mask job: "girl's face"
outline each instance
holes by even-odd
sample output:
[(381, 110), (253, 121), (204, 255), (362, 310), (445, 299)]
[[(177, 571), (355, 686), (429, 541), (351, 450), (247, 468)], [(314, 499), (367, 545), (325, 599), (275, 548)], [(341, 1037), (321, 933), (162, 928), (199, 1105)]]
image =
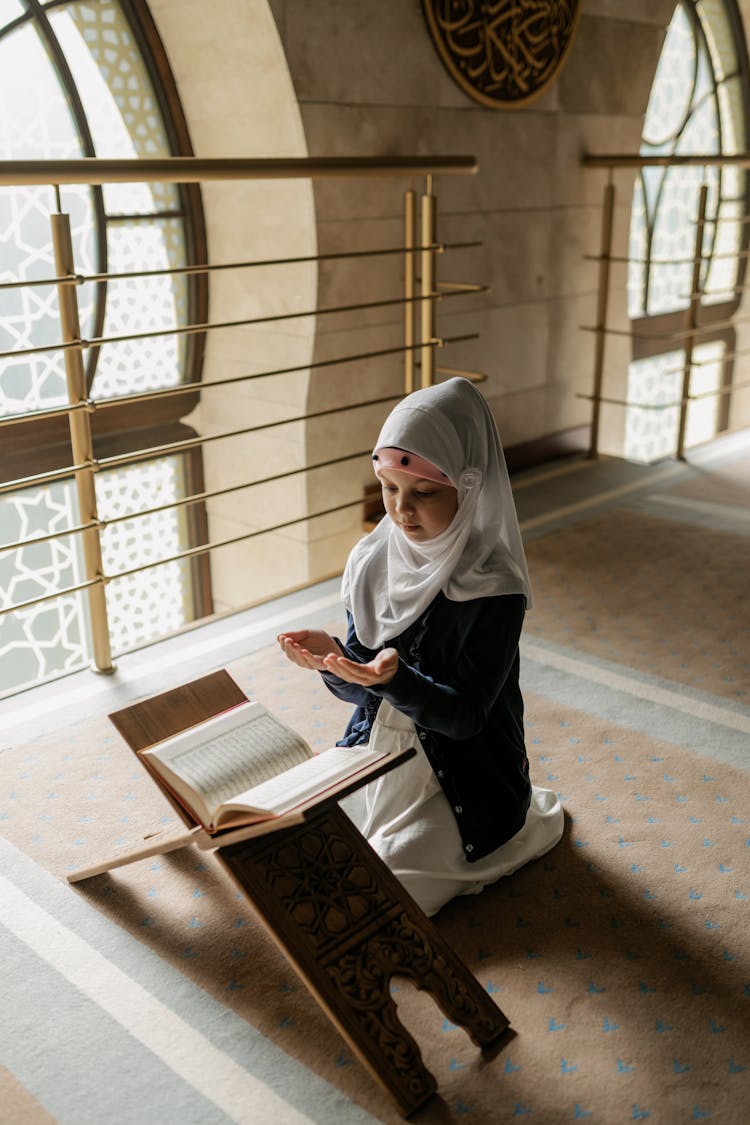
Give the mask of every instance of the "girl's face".
[(457, 512), (458, 504), (457, 490), (451, 485), (421, 479), (398, 470), (389, 469), (381, 471), (380, 476), (386, 513), (411, 541), (420, 542), (431, 540), (448, 528)]

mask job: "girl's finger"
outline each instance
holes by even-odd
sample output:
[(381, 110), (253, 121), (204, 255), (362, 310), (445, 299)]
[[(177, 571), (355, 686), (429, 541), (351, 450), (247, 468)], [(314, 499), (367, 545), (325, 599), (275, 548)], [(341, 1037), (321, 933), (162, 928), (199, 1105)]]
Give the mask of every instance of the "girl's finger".
[(359, 683), (363, 682), (359, 677), (359, 673), (361, 666), (343, 657), (337, 657), (331, 654), (324, 658), (324, 664), (327, 670), (337, 675), (348, 682)]
[(280, 642), (285, 655), (293, 662), (304, 669), (313, 670), (319, 670), (321, 666), (318, 658), (313, 656), (310, 652), (302, 647), (299, 643), (292, 641), (286, 636)]
[(365, 686), (369, 686), (378, 682), (379, 678), (378, 674), (370, 664), (362, 665), (347, 661), (346, 660), (345, 669), (341, 674), (350, 681)]

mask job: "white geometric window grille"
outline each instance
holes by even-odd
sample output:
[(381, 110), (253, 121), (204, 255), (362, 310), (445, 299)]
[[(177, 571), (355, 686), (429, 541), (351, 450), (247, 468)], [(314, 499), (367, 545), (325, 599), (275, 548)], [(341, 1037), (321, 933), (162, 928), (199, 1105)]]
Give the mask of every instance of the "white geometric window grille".
[[(684, 309), (689, 305), (698, 199), (701, 183), (708, 183), (707, 225), (703, 245), (706, 262), (701, 280), (707, 303), (725, 300), (737, 283), (738, 258), (743, 236), (742, 216), (746, 186), (745, 172), (737, 168), (645, 167), (636, 182), (631, 215), (628, 283), (629, 315), (633, 318)], [(678, 3), (665, 38), (647, 109), (640, 151), (642, 155), (734, 154), (745, 149), (745, 135), (742, 90), (730, 24), (723, 3)]]
[[(84, 574), (78, 536), (64, 536), (64, 531), (78, 523), (74, 489), (70, 482), (60, 481), (44, 487), (19, 491), (0, 499), (0, 545), (55, 532), (59, 538), (46, 542), (30, 544), (18, 550), (0, 552), (0, 607), (18, 604), (83, 582)], [(81, 593), (42, 602), (26, 609), (0, 616), (0, 683), (3, 695), (79, 668), (88, 661), (88, 647)]]
[[(184, 624), (190, 613), (190, 562), (185, 560), (176, 560), (109, 583), (106, 591), (112, 646), (117, 651), (127, 650), (174, 631)], [(182, 458), (167, 457), (97, 474), (97, 501), (100, 518), (105, 521), (150, 508), (170, 504), (185, 495)], [(189, 546), (182, 507), (113, 524), (102, 531), (103, 570), (110, 575), (176, 554)]]
[[(178, 384), (183, 377), (184, 335), (159, 335), (143, 340), (123, 340), (102, 347), (92, 388), (92, 398), (99, 399), (140, 392)], [(104, 337), (126, 336), (134, 332), (158, 331), (184, 322), (185, 286), (182, 278), (176, 283), (169, 275), (149, 278), (125, 279), (109, 281), (104, 326)], [(161, 219), (132, 225), (111, 225), (108, 234), (110, 272), (170, 268), (176, 260), (184, 260), (183, 224), (177, 220)]]
[[(627, 401), (634, 404), (627, 408), (624, 455), (629, 460), (648, 464), (673, 455), (677, 443), (685, 351), (676, 350), (632, 362), (628, 368)], [(687, 413), (685, 445), (690, 447), (710, 440), (716, 434), (720, 402), (719, 396), (710, 393), (720, 389), (723, 375), (725, 346), (723, 341), (716, 340), (694, 347), (690, 384), (691, 399)]]
[[(0, 40), (0, 159), (40, 158), (63, 159), (83, 156), (83, 149), (65, 95), (35, 27), (24, 24)], [(0, 282), (55, 277), (49, 218), (54, 202), (50, 187), (29, 187), (0, 187)], [(0, 414), (15, 414), (60, 404), (67, 400), (62, 353), (45, 352), (19, 360), (0, 360)], [(53, 286), (0, 290), (0, 351), (28, 348), (60, 340), (57, 294)], [(94, 231), (89, 189), (82, 186), (65, 190), (66, 205), (70, 213), (75, 257), (81, 272), (92, 272)], [(81, 328), (84, 335), (90, 334), (93, 296), (90, 286), (79, 292)]]
[[(160, 113), (141, 58), (130, 31), (117, 5), (106, 0), (97, 4), (81, 3), (52, 14), (50, 19), (87, 110), (88, 124), (98, 156), (124, 158), (170, 154)], [(179, 207), (175, 184), (104, 184), (103, 193), (108, 220), (108, 273), (168, 269), (185, 263), (183, 221), (156, 217)], [(102, 348), (92, 389), (92, 398), (103, 398), (174, 385), (182, 380), (183, 338), (166, 335), (143, 341), (125, 341)], [(156, 277), (109, 281), (103, 333), (107, 336), (174, 328), (186, 320), (187, 297), (184, 277)], [(116, 219), (122, 214), (143, 216), (137, 221)]]
[[(80, 535), (64, 535), (65, 530), (78, 524), (76, 495), (73, 483), (64, 480), (45, 487), (19, 491), (0, 499), (0, 545), (54, 533), (60, 538), (0, 553), (0, 608), (29, 600), (85, 582)], [(83, 603), (84, 593), (79, 592), (0, 616), (0, 684), (5, 695), (84, 666), (93, 659)], [(190, 613), (190, 563), (179, 559), (109, 583), (106, 590), (112, 648), (123, 652), (179, 629)], [(96, 490), (100, 519), (109, 520), (151, 507), (169, 504), (185, 494), (182, 458), (168, 457), (96, 475)], [(112, 574), (183, 551), (189, 544), (180, 508), (112, 524), (101, 533), (104, 574)]]
[[(707, 220), (702, 237), (701, 304), (705, 306), (736, 301), (746, 231), (743, 222), (747, 187), (746, 174), (741, 168), (710, 166), (702, 167), (644, 168), (636, 181), (632, 204), (629, 245), (628, 304), (630, 318), (654, 317), (685, 311), (690, 303), (700, 186), (707, 183)], [(644, 155), (731, 154), (746, 150), (744, 86), (732, 26), (724, 0), (682, 0), (675, 8), (657, 68), (647, 110), (640, 152)], [(626, 456), (649, 461), (674, 453), (679, 409), (659, 405), (680, 398), (682, 383), (682, 351), (638, 359), (630, 365), (627, 399), (651, 404), (649, 409), (626, 408)], [(713, 438), (721, 422), (719, 396), (689, 405), (685, 446)], [(706, 368), (696, 364), (691, 375), (690, 395), (706, 392), (706, 379), (718, 388), (722, 376), (708, 360)], [(724, 345), (712, 345), (723, 353)]]
[[(31, 6), (19, 0), (0, 0), (0, 159), (161, 156), (171, 152), (160, 108), (132, 31), (117, 0), (87, 0), (46, 8), (46, 15), (73, 80), (82, 111), (74, 111), (73, 100), (46, 47)], [(89, 187), (65, 186), (61, 206), (70, 214), (76, 267), (80, 273), (96, 273), (105, 260), (107, 272), (168, 269), (186, 264), (185, 224), (175, 185), (127, 184), (104, 187), (99, 204)], [(76, 594), (0, 617), (0, 695), (87, 664), (90, 659), (84, 595)], [(176, 563), (154, 568), (108, 585), (113, 651), (131, 647), (179, 627), (193, 617), (190, 563)], [(176, 275), (135, 281), (125, 279), (76, 287), (82, 335), (92, 337), (98, 303), (105, 295), (102, 334), (120, 335), (179, 327), (187, 321), (187, 283)], [(55, 273), (48, 214), (57, 207), (49, 187), (0, 188), (0, 282), (54, 277)], [(143, 341), (126, 341), (99, 349), (91, 394), (96, 400), (179, 384), (185, 377), (185, 337), (162, 335)], [(0, 554), (4, 605), (83, 582), (79, 535)], [(53, 351), (0, 362), (0, 414), (24, 414), (67, 401), (63, 353)], [(185, 483), (182, 459), (164, 459), (97, 476), (97, 495), (107, 511), (119, 514), (151, 506), (184, 496)], [(104, 533), (105, 572), (129, 569), (190, 545), (182, 510), (111, 526)], [(0, 290), (0, 351), (37, 347), (60, 339), (56, 287), (40, 287)], [(0, 498), (0, 545), (26, 537), (22, 529), (32, 519), (38, 535), (79, 524), (74, 484), (65, 480), (33, 494), (27, 491)], [(42, 512), (51, 520), (48, 528), (38, 526)], [(97, 205), (104, 226), (96, 226)]]

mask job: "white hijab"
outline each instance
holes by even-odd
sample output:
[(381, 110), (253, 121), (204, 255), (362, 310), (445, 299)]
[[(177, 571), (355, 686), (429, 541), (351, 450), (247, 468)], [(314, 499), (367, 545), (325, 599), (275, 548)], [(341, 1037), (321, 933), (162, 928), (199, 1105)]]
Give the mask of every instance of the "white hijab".
[(458, 492), (458, 510), (449, 527), (432, 540), (414, 544), (387, 516), (352, 549), (342, 579), (342, 598), (352, 615), (357, 636), (367, 648), (377, 649), (398, 636), (421, 615), (441, 590), (453, 602), (495, 595), (523, 593), (531, 605), (531, 593), (526, 562), (504, 455), (494, 419), (482, 394), (465, 378), (452, 378), (444, 383), (411, 393), (392, 410), (380, 433), (375, 448), (396, 447), (423, 457), (445, 473)]

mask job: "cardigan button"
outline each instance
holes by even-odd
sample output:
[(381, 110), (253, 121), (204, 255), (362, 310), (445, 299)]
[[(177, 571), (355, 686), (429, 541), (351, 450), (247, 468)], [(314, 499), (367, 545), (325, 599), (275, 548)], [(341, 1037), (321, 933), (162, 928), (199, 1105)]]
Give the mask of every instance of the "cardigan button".
[(458, 814), (462, 814), (463, 810), (462, 806), (458, 805), (456, 805), (454, 811)]
[(421, 741), (425, 741), (427, 738), (427, 733), (423, 731), (419, 731), (418, 736)]
[(437, 775), (436, 776), (440, 779), (444, 778), (445, 774), (444, 775), (444, 770), (441, 769), (437, 771)]
[(465, 845), (465, 850), (468, 854), (469, 853), (473, 852), (473, 845), (469, 843)]

